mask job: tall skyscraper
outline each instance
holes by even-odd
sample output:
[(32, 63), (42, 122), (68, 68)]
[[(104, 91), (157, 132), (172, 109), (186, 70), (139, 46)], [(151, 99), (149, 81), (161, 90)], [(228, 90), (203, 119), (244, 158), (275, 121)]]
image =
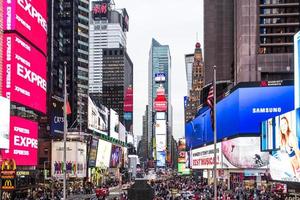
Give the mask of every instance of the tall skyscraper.
[(204, 86), (204, 69), (202, 52), (201, 48), (200, 43), (196, 43), (195, 48), (192, 67), (192, 87), (189, 93), (188, 103), (187, 104), (185, 110), (185, 118), (186, 122), (189, 121), (194, 118), (198, 111), (201, 103), (200, 100), (201, 91)]
[(212, 70), (210, 66), (217, 65), (217, 81), (227, 81), (236, 84), (240, 82), (266, 80), (272, 80), (293, 79), (293, 36), (300, 28), (300, 20), (299, 15), (300, 11), (299, 0), (288, 0), (284, 1), (266, 0), (255, 1), (249, 0), (204, 0), (204, 43), (205, 73), (205, 84), (212, 82)]
[[(154, 101), (157, 96), (157, 89), (160, 87), (164, 88), (165, 94), (167, 101), (167, 109), (166, 113), (167, 127), (167, 145), (169, 145), (170, 137), (172, 134), (172, 117), (171, 94), (171, 57), (169, 47), (168, 45), (162, 45), (154, 39), (152, 39), (152, 42), (149, 55), (149, 64), (148, 71), (149, 69), (148, 78), (148, 104), (149, 108), (148, 113), (148, 134), (152, 139), (154, 135), (154, 124), (155, 118)], [(155, 79), (158, 75), (162, 75), (165, 77), (165, 81), (162, 83), (158, 83)]]
[(189, 97), (189, 93), (192, 88), (192, 73), (194, 58), (194, 54), (186, 54), (185, 57), (185, 64), (186, 70), (187, 86), (187, 93)]
[(88, 74), (89, 70), (88, 66), (89, 32), (89, 2), (85, 0), (63, 0), (59, 1), (53, 0), (48, 0), (49, 25), (48, 44), (49, 53), (48, 56), (48, 94), (50, 99), (53, 96), (63, 97), (63, 87), (64, 67), (67, 66), (67, 84), (68, 100), (70, 104), (71, 113), (68, 117), (68, 127), (78, 131), (85, 131), (87, 123), (88, 101), (88, 82), (89, 78)]

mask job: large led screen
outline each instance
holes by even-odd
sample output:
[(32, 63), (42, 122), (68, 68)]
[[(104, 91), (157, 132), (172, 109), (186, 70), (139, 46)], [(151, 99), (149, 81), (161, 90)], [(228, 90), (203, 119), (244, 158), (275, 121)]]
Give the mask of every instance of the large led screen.
[[(82, 178), (86, 177), (87, 163), (87, 149), (86, 143), (80, 142), (71, 141), (70, 143), (69, 140), (66, 144), (67, 150), (66, 149), (67, 154), (66, 161), (66, 172), (68, 177), (77, 178)], [(56, 178), (61, 179), (63, 178), (63, 166), (64, 168), (63, 159), (64, 145), (62, 141), (54, 141), (56, 142), (52, 142), (52, 157), (51, 161), (52, 165), (51, 170), (52, 168), (52, 176)]]
[(96, 166), (97, 154), (98, 142), (99, 140), (95, 138), (94, 137), (91, 141), (90, 151), (89, 156), (89, 167), (94, 167)]
[[(280, 86), (272, 87), (262, 87), (240, 88), (236, 90), (224, 99), (217, 103), (217, 134), (218, 140), (228, 137), (231, 137), (239, 135), (255, 135), (259, 136), (260, 132), (260, 126), (261, 122), (271, 117), (290, 111), (294, 109), (294, 86)], [(195, 148), (213, 142), (213, 133), (211, 125), (210, 109), (206, 107), (200, 110), (198, 117), (186, 124), (185, 132), (187, 148)]]
[(165, 167), (166, 165), (166, 153), (165, 151), (161, 151), (159, 152), (158, 150), (157, 155), (157, 165), (156, 163), (157, 167)]
[(5, 74), (3, 77), (3, 92), (4, 96), (10, 99), (11, 101), (19, 103), (41, 112), (46, 113), (46, 93), (47, 89), (46, 74), (46, 58), (30, 44), (16, 34), (12, 33), (11, 34), (7, 33), (8, 34), (4, 34), (3, 51), (4, 54), (3, 59), (3, 70)]
[(155, 136), (156, 140), (156, 150), (159, 151), (166, 151), (166, 135), (157, 135)]
[(122, 159), (122, 148), (118, 146), (114, 145), (112, 145), (111, 154), (110, 163), (110, 167), (112, 168), (116, 168), (118, 167), (120, 163), (120, 159)]
[(93, 131), (106, 135), (108, 135), (108, 113), (109, 113), (107, 108), (103, 106), (102, 108), (97, 107), (93, 102), (89, 96), (88, 101), (88, 128)]
[(155, 127), (155, 134), (158, 135), (166, 135), (167, 131), (167, 129), (166, 120), (156, 120)]
[[(273, 180), (285, 181), (296, 182), (300, 182), (300, 123), (300, 108), (280, 115), (273, 118), (267, 120), (262, 123), (262, 149), (270, 151), (269, 163), (270, 173)], [(268, 134), (263, 132), (271, 130)], [(269, 145), (270, 142), (273, 145)], [(272, 123), (269, 122), (272, 121)]]
[(299, 108), (300, 106), (300, 71), (300, 64), (299, 60), (300, 56), (300, 49), (299, 51), (300, 43), (300, 30), (294, 37), (294, 76), (295, 94), (295, 108)]
[(36, 166), (37, 164), (38, 141), (38, 123), (29, 120), (14, 116), (10, 118), (10, 145), (9, 150), (2, 150), (3, 159), (15, 159), (17, 166)]
[(10, 102), (9, 100), (5, 98), (0, 96), (0, 142), (0, 149), (9, 149), (9, 141), (10, 123)]
[(110, 132), (110, 137), (117, 139), (119, 139), (119, 117), (118, 113), (111, 109), (110, 110), (110, 130), (109, 134)]
[(103, 140), (99, 140), (98, 147), (97, 155), (96, 166), (97, 167), (106, 169), (106, 168), (110, 167), (110, 159), (111, 155), (112, 143)]
[(42, 51), (46, 56), (47, 48), (47, 0), (4, 0), (4, 7), (3, 11), (4, 21), (4, 30), (15, 30), (25, 37)]

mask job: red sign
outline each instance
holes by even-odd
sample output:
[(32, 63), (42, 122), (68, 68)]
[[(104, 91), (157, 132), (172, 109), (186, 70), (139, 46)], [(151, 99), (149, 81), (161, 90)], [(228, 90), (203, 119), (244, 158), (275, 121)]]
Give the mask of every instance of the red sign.
[(155, 98), (154, 105), (154, 110), (158, 112), (163, 112), (167, 111), (167, 100), (165, 95), (165, 91), (163, 87), (161, 85), (157, 90), (156, 95), (158, 96)]
[(35, 122), (18, 117), (13, 116), (15, 117), (11, 117), (10, 130), (10, 150), (2, 150), (3, 159), (12, 159), (16, 161), (16, 165), (21, 166), (37, 166), (38, 138), (38, 124)]
[(3, 25), (4, 30), (15, 30), (25, 37), (42, 51), (46, 56), (47, 50), (47, 0), (4, 0), (3, 9), (4, 23), (4, 27)]
[(124, 112), (133, 112), (133, 91), (132, 87), (128, 87), (125, 93), (124, 104)]
[(4, 96), (14, 102), (16, 102), (24, 105), (44, 113), (46, 113), (46, 91), (47, 87), (46, 76), (46, 58), (30, 44), (13, 32), (8, 34), (4, 34), (3, 51), (3, 96)]

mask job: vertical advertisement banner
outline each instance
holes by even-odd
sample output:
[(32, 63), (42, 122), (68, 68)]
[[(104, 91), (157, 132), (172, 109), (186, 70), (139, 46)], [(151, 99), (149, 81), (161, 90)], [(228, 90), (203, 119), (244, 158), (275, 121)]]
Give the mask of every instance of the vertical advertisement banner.
[(294, 76), (295, 94), (295, 109), (299, 108), (300, 106), (300, 62), (299, 64), (300, 52), (299, 48), (300, 46), (300, 30), (294, 37)]
[(9, 100), (5, 98), (0, 96), (0, 142), (0, 149), (9, 149), (9, 139), (10, 121), (10, 102)]
[(16, 165), (21, 166), (37, 166), (38, 138), (38, 123), (25, 119), (18, 117), (11, 117), (10, 122), (10, 145), (9, 150), (2, 150), (3, 159), (15, 159)]
[(109, 168), (110, 164), (110, 160), (112, 147), (112, 143), (102, 140), (99, 139), (98, 148), (97, 154), (96, 167), (103, 169)]
[(4, 25), (3, 30), (16, 31), (26, 38), (42, 51), (46, 56), (47, 50), (47, 0), (3, 0)]
[(93, 138), (91, 142), (90, 152), (89, 157), (89, 167), (94, 167), (96, 166), (97, 152), (98, 146), (98, 142), (99, 140), (95, 138)]
[(110, 137), (114, 138), (115, 139), (119, 139), (119, 116), (117, 112), (116, 112), (112, 109), (110, 109), (110, 129), (109, 134), (110, 132)]
[(52, 98), (51, 100), (50, 121), (50, 133), (52, 136), (56, 135), (63, 134), (64, 130), (64, 119), (63, 112), (64, 102), (56, 100), (57, 99)]
[(157, 151), (157, 167), (165, 167), (166, 165), (166, 152), (164, 151), (160, 151), (162, 152)]

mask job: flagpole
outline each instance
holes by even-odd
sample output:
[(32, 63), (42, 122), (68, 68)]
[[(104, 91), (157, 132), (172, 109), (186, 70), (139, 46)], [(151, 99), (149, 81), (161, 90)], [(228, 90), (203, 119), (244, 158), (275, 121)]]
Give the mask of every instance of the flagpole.
[(63, 199), (66, 200), (66, 144), (67, 126), (67, 115), (66, 111), (67, 107), (67, 94), (66, 73), (67, 63), (65, 60), (64, 65), (64, 133), (63, 142), (64, 146), (63, 159)]
[(216, 147), (217, 141), (217, 129), (216, 106), (216, 72), (216, 67), (214, 64), (213, 69), (213, 98), (214, 104), (213, 102), (214, 108), (213, 112), (214, 118), (214, 167), (213, 171), (214, 187), (214, 199), (217, 200), (217, 177), (216, 175), (217, 171), (216, 167), (217, 168), (217, 151), (216, 153), (217, 149)]

